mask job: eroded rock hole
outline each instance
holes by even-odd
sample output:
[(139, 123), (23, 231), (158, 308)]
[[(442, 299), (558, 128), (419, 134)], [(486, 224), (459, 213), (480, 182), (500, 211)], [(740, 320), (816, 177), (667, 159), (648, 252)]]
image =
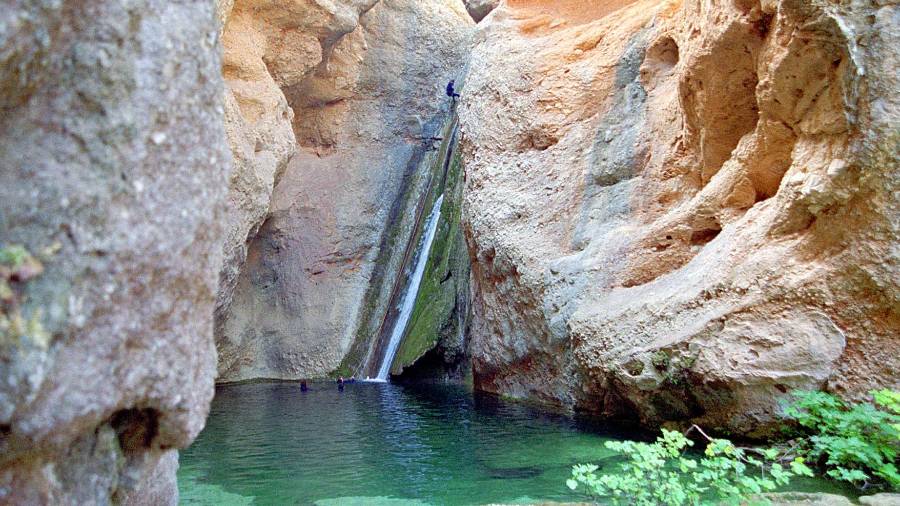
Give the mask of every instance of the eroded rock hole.
[(642, 361), (635, 359), (633, 359), (627, 363), (626, 362), (625, 369), (629, 375), (634, 377), (642, 374), (644, 370), (644, 365)]
[(647, 49), (644, 60), (640, 68), (640, 76), (641, 82), (646, 89), (650, 90), (655, 88), (664, 80), (673, 74), (673, 70), (680, 60), (679, 47), (672, 37), (666, 36), (657, 40)]
[(692, 62), (679, 83), (679, 96), (684, 111), (685, 141), (686, 147), (698, 154), (701, 167), (701, 180), (704, 185), (717, 173), (744, 135), (754, 130), (758, 122), (759, 108), (755, 91), (758, 83), (757, 58), (763, 39), (752, 20), (746, 19), (732, 24), (707, 52)]
[(159, 431), (159, 424), (160, 414), (156, 409), (148, 408), (141, 409), (136, 408), (117, 411), (112, 417), (110, 423), (115, 430), (119, 441), (119, 445), (126, 454), (143, 451), (152, 447), (153, 442)]
[(721, 231), (721, 227), (714, 227), (710, 227), (696, 230), (691, 234), (690, 241), (692, 245), (704, 245), (712, 241)]
[(650, 61), (657, 62), (670, 68), (675, 66), (679, 60), (679, 49), (677, 44), (672, 37), (664, 37), (658, 41), (647, 50), (646, 58)]
[(754, 28), (757, 35), (761, 38), (765, 38), (768, 34), (770, 30), (773, 17), (773, 14), (762, 14), (754, 23)]
[(518, 147), (521, 152), (531, 150), (544, 151), (556, 144), (559, 140), (553, 133), (548, 131), (542, 127), (543, 128), (537, 128), (526, 132)]

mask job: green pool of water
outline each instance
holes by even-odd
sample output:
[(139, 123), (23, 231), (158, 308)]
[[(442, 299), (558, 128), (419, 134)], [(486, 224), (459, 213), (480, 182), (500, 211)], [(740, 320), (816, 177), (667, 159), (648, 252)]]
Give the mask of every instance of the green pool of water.
[[(339, 392), (333, 384), (312, 384), (310, 392), (302, 393), (296, 383), (257, 383), (218, 388), (206, 427), (193, 445), (182, 453), (178, 478), (182, 504), (223, 505), (450, 505), (585, 500), (584, 496), (569, 491), (564, 484), (573, 464), (591, 462), (614, 468), (616, 459), (602, 444), (611, 438), (635, 438), (639, 435), (616, 432), (589, 420), (575, 419), (489, 396), (474, 394), (458, 386), (374, 384), (356, 383)], [(794, 488), (830, 492), (828, 484), (807, 481)]]

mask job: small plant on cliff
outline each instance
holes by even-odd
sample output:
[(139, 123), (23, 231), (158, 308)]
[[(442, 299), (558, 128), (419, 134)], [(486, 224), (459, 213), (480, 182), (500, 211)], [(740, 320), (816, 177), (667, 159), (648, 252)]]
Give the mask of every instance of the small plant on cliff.
[(796, 424), (790, 429), (796, 437), (799, 454), (820, 465), (828, 476), (835, 479), (850, 482), (862, 488), (881, 487), (900, 489), (900, 474), (897, 467), (900, 454), (900, 392), (885, 389), (871, 392), (875, 402), (849, 404), (833, 395), (823, 392), (798, 392), (794, 394), (795, 400), (785, 408), (785, 415)]
[[(21, 245), (10, 245), (0, 248), (0, 346), (15, 344), (20, 344), (25, 338), (41, 346), (46, 347), (50, 337), (41, 324), (41, 311), (37, 309), (33, 311), (30, 317), (26, 317), (21, 308), (22, 302), (19, 287), (43, 273), (43, 264)], [(55, 247), (47, 250), (48, 256), (56, 251)]]
[(685, 452), (694, 443), (683, 434), (663, 429), (662, 434), (653, 444), (630, 441), (612, 441), (605, 443), (606, 447), (625, 456), (627, 460), (616, 473), (596, 476), (597, 466), (588, 464), (574, 466), (571, 479), (567, 480), (568, 487), (574, 491), (583, 484), (590, 494), (604, 498), (617, 505), (652, 506), (679, 506), (709, 504), (758, 504), (768, 502), (757, 495), (787, 484), (796, 475), (813, 475), (798, 457), (786, 468), (776, 462), (777, 450), (760, 450), (740, 448), (728, 440), (710, 438), (697, 427), (692, 426), (709, 441), (701, 459), (691, 456)]
[(13, 269), (18, 268), (29, 260), (31, 256), (27, 250), (20, 245), (13, 245), (1, 248), (0, 249), (0, 264), (8, 268)]

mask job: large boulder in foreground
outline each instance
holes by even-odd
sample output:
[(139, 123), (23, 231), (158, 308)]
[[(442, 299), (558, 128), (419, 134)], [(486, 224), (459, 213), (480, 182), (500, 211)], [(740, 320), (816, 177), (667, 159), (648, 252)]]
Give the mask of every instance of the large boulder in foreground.
[(471, 342), (477, 388), (656, 423), (666, 420), (695, 421), (711, 427), (758, 434), (777, 416), (778, 402), (792, 389), (826, 388), (856, 398), (875, 386), (899, 387), (900, 335), (900, 171), (898, 165), (900, 13), (895, 5), (861, 2), (779, 1), (695, 2), (623, 0), (596, 3), (525, 0), (504, 4), (481, 25), (460, 107), (467, 181), (463, 220), (473, 260), (474, 308)]
[(222, 85), (217, 28), (213, 1), (115, 0), (76, 2), (5, 0), (0, 13), (0, 244), (0, 440), (0, 502), (18, 504), (176, 504), (177, 449), (188, 445), (203, 427), (212, 395), (215, 370), (212, 317), (221, 258), (221, 214), (231, 162), (223, 127)]

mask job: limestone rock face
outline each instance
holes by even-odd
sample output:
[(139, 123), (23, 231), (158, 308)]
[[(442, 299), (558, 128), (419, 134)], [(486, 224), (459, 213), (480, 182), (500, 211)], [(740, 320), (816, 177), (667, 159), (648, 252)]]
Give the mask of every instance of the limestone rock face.
[(333, 56), (337, 41), (357, 27), (360, 14), (371, 8), (377, 0), (351, 0), (333, 3), (294, 1), (231, 0), (218, 2), (218, 14), (223, 23), (223, 41), (224, 51), (223, 72), (227, 87), (225, 106), (226, 130), (234, 159), (234, 168), (229, 184), (229, 195), (225, 227), (224, 259), (216, 308), (217, 323), (221, 325), (229, 308), (238, 276), (246, 258), (248, 244), (268, 215), (274, 186), (296, 149), (297, 143), (292, 127), (294, 112), (283, 93), (285, 89), (305, 85), (316, 80), (315, 70)]
[[(299, 147), (276, 181), (267, 218), (249, 245), (246, 263), (237, 279), (232, 303), (223, 316), (217, 338), (221, 382), (260, 377), (292, 378), (321, 376), (338, 368), (356, 338), (367, 291), (378, 270), (375, 262), (389, 240), (389, 223), (397, 214), (417, 163), (438, 131), (449, 104), (442, 92), (448, 80), (458, 76), (468, 50), (472, 23), (461, 1), (367, 1), (333, 2), (264, 2), (268, 9), (248, 8), (245, 15), (276, 27), (253, 59), (260, 73), (268, 71), (266, 89), (281, 91), (272, 97), (286, 99), (285, 108), (252, 104), (240, 106), (242, 116), (269, 117), (269, 111), (293, 109), (293, 117), (287, 114)], [(236, 29), (241, 7), (237, 0), (225, 29), (226, 49), (230, 30)], [(246, 100), (259, 96), (253, 91)]]
[(877, 385), (898, 387), (900, 332), (900, 237), (898, 149), (900, 13), (891, 3), (749, 0), (730, 2), (615, 0), (592, 2), (522, 0), (502, 5), (479, 29), (460, 108), (467, 181), (463, 219), (473, 263), (474, 293), (471, 343), (477, 388), (656, 423), (665, 420), (687, 420), (751, 434), (762, 431), (777, 413), (777, 402), (791, 389), (824, 387), (852, 398)]
[(867, 506), (896, 506), (900, 505), (900, 494), (892, 493), (879, 493), (869, 496), (863, 496), (859, 498), (860, 504)]
[(213, 3), (152, 0), (71, 2), (6, 0), (0, 4), (0, 202), (0, 330), (0, 502), (7, 504), (176, 504), (174, 476), (178, 448), (188, 445), (202, 428), (213, 393), (215, 366), (212, 317), (221, 259), (221, 217), (230, 162), (223, 126), (221, 63)]

